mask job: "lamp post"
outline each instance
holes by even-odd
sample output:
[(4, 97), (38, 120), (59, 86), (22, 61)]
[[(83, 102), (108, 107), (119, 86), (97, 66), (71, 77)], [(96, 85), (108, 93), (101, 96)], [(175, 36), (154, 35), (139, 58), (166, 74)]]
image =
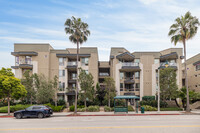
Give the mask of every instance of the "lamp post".
[[(157, 106), (158, 113), (160, 113), (160, 77), (159, 73), (160, 75), (160, 70), (162, 65), (161, 64), (159, 68), (158, 66), (158, 105), (157, 103), (158, 108)], [(169, 65), (168, 66), (168, 61), (166, 61), (165, 66), (166, 69)]]

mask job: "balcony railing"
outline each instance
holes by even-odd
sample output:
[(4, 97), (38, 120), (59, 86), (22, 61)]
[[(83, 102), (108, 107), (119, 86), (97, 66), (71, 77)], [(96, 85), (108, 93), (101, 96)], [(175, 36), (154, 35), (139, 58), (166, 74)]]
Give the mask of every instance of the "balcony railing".
[(135, 66), (139, 66), (139, 63), (128, 62), (124, 62), (123, 61), (122, 66), (131, 66), (129, 67)]
[(125, 88), (125, 91), (134, 91), (134, 88)]
[(67, 65), (70, 66), (76, 66), (78, 64), (75, 62), (68, 62)]
[(99, 76), (109, 76), (109, 73), (99, 73)]
[(168, 63), (162, 62), (161, 61), (160, 66), (167, 66), (165, 65), (172, 66), (177, 66), (177, 63), (171, 63), (173, 62), (166, 64)]
[(16, 62), (16, 65), (23, 64), (27, 64), (32, 65), (32, 61), (30, 60), (21, 60), (18, 62)]

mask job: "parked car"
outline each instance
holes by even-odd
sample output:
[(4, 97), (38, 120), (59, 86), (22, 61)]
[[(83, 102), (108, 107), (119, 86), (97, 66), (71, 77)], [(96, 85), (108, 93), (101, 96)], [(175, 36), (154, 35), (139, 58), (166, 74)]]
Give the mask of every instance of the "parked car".
[(16, 119), (20, 119), (24, 117), (35, 117), (42, 118), (51, 116), (53, 113), (53, 111), (50, 107), (41, 105), (33, 105), (35, 106), (31, 106), (23, 110), (16, 111), (14, 112), (14, 116)]

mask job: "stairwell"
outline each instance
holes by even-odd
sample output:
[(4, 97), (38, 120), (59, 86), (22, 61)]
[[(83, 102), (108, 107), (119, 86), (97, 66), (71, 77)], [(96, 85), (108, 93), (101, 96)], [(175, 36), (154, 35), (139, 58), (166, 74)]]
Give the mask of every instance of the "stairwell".
[(200, 101), (198, 101), (190, 105), (190, 109), (200, 109)]

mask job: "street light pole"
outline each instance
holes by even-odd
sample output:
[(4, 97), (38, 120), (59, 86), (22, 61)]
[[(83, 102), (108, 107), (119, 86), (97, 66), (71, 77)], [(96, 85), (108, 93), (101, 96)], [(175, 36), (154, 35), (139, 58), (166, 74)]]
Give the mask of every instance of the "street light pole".
[(158, 113), (160, 113), (160, 84), (159, 81), (160, 83), (159, 79), (160, 77), (159, 76), (160, 72), (160, 68), (158, 68), (158, 105), (157, 103), (158, 108), (157, 106)]

